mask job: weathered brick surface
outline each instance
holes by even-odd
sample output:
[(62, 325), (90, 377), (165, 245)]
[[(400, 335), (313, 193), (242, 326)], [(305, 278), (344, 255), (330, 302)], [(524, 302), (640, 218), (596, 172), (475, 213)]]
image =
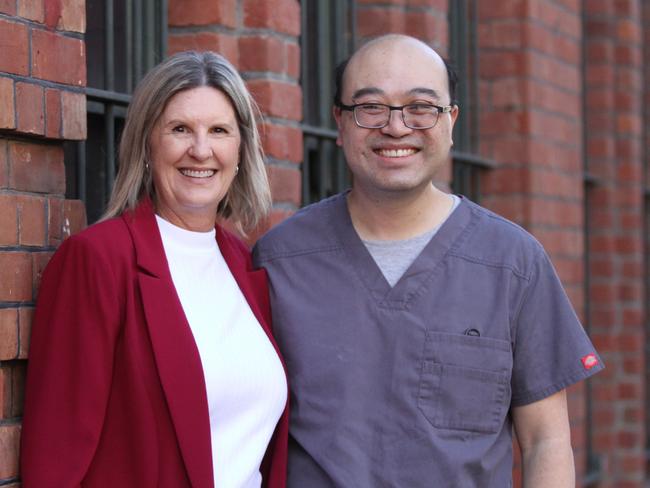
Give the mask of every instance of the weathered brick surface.
[(67, 91), (62, 91), (61, 96), (62, 128), (61, 129), (63, 138), (70, 140), (82, 140), (86, 138), (87, 130), (86, 98), (84, 94)]
[(62, 115), (61, 98), (61, 91), (54, 89), (45, 89), (45, 136), (53, 138), (57, 138), (61, 136)]
[(10, 173), (9, 186), (15, 190), (36, 192), (62, 194), (65, 188), (65, 171), (63, 159), (63, 151), (60, 146), (35, 144), (19, 142), (9, 142), (9, 157)]
[(243, 0), (244, 20), (244, 26), (250, 28), (265, 28), (289, 35), (296, 36), (300, 33), (300, 4), (295, 0), (268, 0), (261, 2), (254, 0)]
[(20, 132), (38, 135), (43, 135), (45, 127), (44, 108), (44, 93), (42, 87), (35, 84), (18, 82), (16, 85), (16, 98), (17, 128)]
[(169, 19), (169, 25), (174, 26), (203, 26), (216, 24), (228, 27), (236, 27), (236, 0), (221, 0), (217, 2), (207, 2), (204, 0), (171, 0), (168, 7)]
[(24, 24), (3, 19), (0, 19), (0, 45), (4, 53), (11, 53), (11, 55), (6, 55), (0, 56), (0, 72), (6, 72), (21, 75), (27, 75), (29, 68), (29, 53), (28, 30)]
[(45, 0), (18, 0), (18, 16), (40, 23), (43, 23), (45, 19)]
[(32, 75), (36, 78), (77, 86), (83, 86), (86, 82), (85, 49), (84, 41), (48, 31), (33, 29), (32, 34), (32, 59), (31, 63)]
[(14, 84), (12, 79), (4, 77), (0, 77), (0, 107), (3, 107), (0, 111), (0, 128), (5, 129), (12, 129), (16, 128), (15, 103)]

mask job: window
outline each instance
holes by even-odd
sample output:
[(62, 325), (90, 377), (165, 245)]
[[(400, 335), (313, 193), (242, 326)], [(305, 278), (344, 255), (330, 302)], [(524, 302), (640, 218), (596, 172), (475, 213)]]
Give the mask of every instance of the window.
[(459, 0), (449, 3), (450, 59), (459, 74), (459, 81), (456, 96), (461, 110), (454, 129), (454, 148), (452, 152), (453, 165), (452, 190), (456, 193), (464, 195), (475, 201), (480, 201), (480, 176), (482, 170), (493, 167), (493, 163), (478, 155), (478, 144), (479, 140), (478, 121), (479, 110), (478, 101), (478, 67), (477, 34), (477, 0)]
[(355, 21), (354, 0), (334, 0), (330, 2), (311, 0), (305, 0), (301, 2), (302, 12), (302, 70), (301, 83), (303, 91), (303, 108), (304, 118), (302, 128), (304, 135), (304, 157), (302, 169), (303, 206), (340, 192), (350, 186), (350, 177), (341, 151), (336, 145), (336, 128), (331, 112), (334, 90), (334, 71), (336, 66), (350, 55), (354, 46), (355, 37), (354, 30)]
[(139, 80), (149, 69), (161, 61), (166, 51), (167, 23), (167, 0), (86, 0), (87, 33), (86, 31), (88, 136), (86, 141), (66, 144), (66, 162), (67, 198), (81, 199), (85, 203), (89, 223), (96, 221), (102, 214), (109, 197), (117, 169), (116, 150), (132, 91)]

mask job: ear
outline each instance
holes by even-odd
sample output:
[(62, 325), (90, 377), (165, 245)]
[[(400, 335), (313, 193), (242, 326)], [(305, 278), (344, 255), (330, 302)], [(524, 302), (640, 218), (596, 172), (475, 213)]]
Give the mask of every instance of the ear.
[(458, 105), (454, 104), (450, 113), (451, 119), (451, 128), (453, 129), (455, 123), (458, 117), (459, 113), (459, 109)]
[(341, 134), (342, 130), (341, 123), (342, 123), (341, 119), (342, 111), (338, 106), (334, 105), (332, 108), (332, 113), (337, 126), (338, 132), (337, 134), (336, 143), (338, 146), (342, 146)]

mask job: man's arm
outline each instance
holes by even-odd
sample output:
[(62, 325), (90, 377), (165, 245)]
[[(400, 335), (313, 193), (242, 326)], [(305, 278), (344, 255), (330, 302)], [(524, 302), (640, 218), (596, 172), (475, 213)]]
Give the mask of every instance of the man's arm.
[(566, 398), (566, 390), (562, 390), (554, 395), (528, 405), (513, 408), (512, 413), (515, 429), (522, 455), (524, 488), (530, 488), (573, 488), (575, 484), (575, 471)]

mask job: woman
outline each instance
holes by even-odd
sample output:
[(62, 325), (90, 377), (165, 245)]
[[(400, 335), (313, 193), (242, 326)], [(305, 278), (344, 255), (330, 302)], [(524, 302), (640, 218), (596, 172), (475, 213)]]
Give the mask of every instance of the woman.
[(223, 57), (213, 53), (186, 52), (173, 56), (153, 69), (141, 82), (130, 105), (119, 151), (119, 171), (105, 220), (66, 240), (55, 254), (44, 273), (33, 324), (28, 369), (21, 454), (23, 487), (234, 487), (285, 486), (287, 425), (287, 387), (284, 369), (271, 334), (266, 275), (252, 269), (248, 249), (237, 239), (215, 223), (217, 217), (229, 218), (244, 230), (254, 226), (269, 207), (270, 197), (255, 120), (254, 105), (239, 74)]

